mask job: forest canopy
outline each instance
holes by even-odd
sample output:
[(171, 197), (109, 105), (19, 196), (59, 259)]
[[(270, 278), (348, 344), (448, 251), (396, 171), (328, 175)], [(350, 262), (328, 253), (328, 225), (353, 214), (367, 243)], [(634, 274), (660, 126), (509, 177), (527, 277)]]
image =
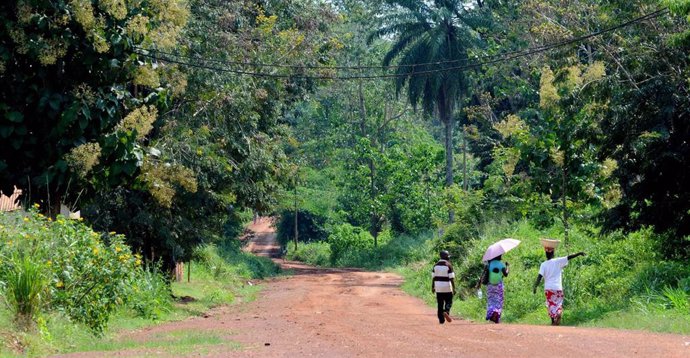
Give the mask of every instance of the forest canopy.
[(62, 1), (20, 0), (0, 4), (0, 137), (3, 143), (0, 161), (0, 187), (7, 194), (15, 185), (25, 190), (27, 202), (41, 202), (47, 214), (56, 215), (61, 204), (80, 210), (94, 229), (120, 232), (147, 261), (163, 258), (167, 266), (189, 259), (202, 243), (231, 241), (241, 230), (244, 213), (282, 214), (285, 227), (297, 216), (303, 240), (322, 240), (344, 223), (370, 235), (375, 248), (381, 235), (415, 234), (454, 222), (468, 239), (487, 217), (529, 221), (538, 228), (559, 225), (566, 239), (570, 228), (581, 223), (594, 224), (605, 232), (651, 228), (664, 237), (664, 256), (686, 259), (690, 253), (690, 138), (688, 64), (690, 2), (684, 0), (603, 2), (534, 0), (526, 1), (275, 1), (155, 0)]

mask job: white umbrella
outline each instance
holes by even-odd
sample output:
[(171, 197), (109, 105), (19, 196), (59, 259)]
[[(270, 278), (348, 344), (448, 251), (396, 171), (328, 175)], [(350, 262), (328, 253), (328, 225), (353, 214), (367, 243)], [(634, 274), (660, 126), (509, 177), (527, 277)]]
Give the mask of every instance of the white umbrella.
[(521, 241), (512, 238), (508, 238), (499, 241), (489, 246), (484, 255), (482, 259), (485, 263), (490, 260), (511, 250), (519, 245)]

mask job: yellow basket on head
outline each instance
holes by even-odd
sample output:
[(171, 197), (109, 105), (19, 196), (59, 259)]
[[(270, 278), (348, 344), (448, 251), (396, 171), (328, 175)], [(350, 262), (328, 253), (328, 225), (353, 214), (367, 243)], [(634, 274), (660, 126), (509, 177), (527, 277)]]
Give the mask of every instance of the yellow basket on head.
[(547, 239), (545, 238), (540, 240), (543, 247), (545, 248), (549, 248), (553, 249), (557, 248), (560, 243), (560, 240), (551, 239)]

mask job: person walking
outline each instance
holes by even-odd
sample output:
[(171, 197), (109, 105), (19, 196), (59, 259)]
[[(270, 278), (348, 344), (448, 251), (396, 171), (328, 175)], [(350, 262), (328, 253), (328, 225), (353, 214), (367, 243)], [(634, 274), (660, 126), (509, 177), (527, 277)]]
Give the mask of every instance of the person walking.
[(450, 311), (452, 304), (453, 292), (455, 291), (454, 274), (452, 266), (450, 262), (450, 256), (448, 251), (442, 250), (440, 253), (440, 260), (435, 263), (432, 270), (432, 293), (436, 293), (438, 319), (440, 324), (444, 324), (446, 322), (452, 322), (452, 318), (450, 316)]
[(536, 289), (543, 277), (544, 281), (544, 288), (548, 313), (551, 319), (551, 324), (556, 326), (560, 324), (563, 310), (562, 307), (564, 299), (562, 280), (562, 270), (568, 264), (570, 260), (579, 256), (585, 256), (585, 252), (580, 252), (562, 257), (554, 258), (556, 249), (560, 241), (549, 239), (542, 239), (541, 241), (544, 248), (547, 260), (541, 264), (539, 272), (533, 288), (533, 293), (536, 293)]
[(488, 262), (485, 266), (480, 280), (476, 288), (480, 290), (481, 284), (485, 284), (487, 288), (487, 306), (486, 319), (498, 324), (501, 316), (504, 302), (504, 293), (503, 278), (508, 276), (509, 272), (509, 263), (503, 263), (501, 254)]

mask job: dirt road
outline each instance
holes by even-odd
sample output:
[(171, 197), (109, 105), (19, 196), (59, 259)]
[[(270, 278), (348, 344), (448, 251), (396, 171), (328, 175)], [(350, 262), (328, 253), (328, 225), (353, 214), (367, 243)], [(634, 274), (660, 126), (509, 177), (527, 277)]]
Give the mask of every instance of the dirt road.
[[(200, 355), (219, 357), (452, 357), (666, 357), (690, 357), (690, 336), (604, 329), (475, 323), (458, 319), (443, 325), (438, 325), (434, 309), (425, 305), (421, 300), (408, 296), (399, 289), (402, 279), (395, 274), (349, 270), (318, 269), (287, 261), (283, 266), (295, 274), (267, 281), (260, 297), (256, 301), (239, 306), (225, 307), (214, 311), (206, 318), (199, 317), (180, 322), (166, 324), (136, 333), (139, 338), (172, 331), (198, 332), (203, 331), (224, 332), (224, 338), (241, 344), (239, 349), (209, 349)], [(258, 254), (270, 255), (275, 253), (274, 235), (265, 220), (252, 228), (258, 232), (250, 249)]]

